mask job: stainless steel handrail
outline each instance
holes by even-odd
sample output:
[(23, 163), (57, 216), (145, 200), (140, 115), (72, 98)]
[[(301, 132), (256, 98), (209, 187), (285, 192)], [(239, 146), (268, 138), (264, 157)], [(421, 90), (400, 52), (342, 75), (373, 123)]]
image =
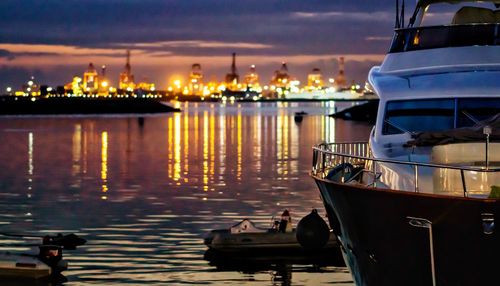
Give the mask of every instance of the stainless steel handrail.
[[(376, 158), (372, 157), (368, 142), (342, 142), (340, 143), (322, 143), (313, 147), (313, 163), (312, 174), (316, 176), (331, 167), (347, 161), (354, 164), (364, 164), (368, 162), (372, 162), (372, 172), (376, 173), (376, 163), (386, 163), (410, 166), (414, 168), (414, 187), (415, 192), (419, 193), (418, 177), (419, 179), (419, 167), (426, 167), (439, 169), (456, 170), (460, 171), (463, 189), (464, 197), (468, 197), (467, 187), (465, 183), (465, 178), (464, 171), (470, 171), (482, 173), (491, 173), (500, 172), (500, 168), (493, 168), (465, 167), (428, 163), (413, 162)], [(374, 185), (376, 187), (376, 181)]]

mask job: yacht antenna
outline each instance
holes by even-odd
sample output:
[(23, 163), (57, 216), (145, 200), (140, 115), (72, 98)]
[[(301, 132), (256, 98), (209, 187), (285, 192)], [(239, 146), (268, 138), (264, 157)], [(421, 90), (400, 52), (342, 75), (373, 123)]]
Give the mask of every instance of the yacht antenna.
[(405, 0), (402, 0), (401, 16), (401, 28), (404, 28), (405, 24), (405, 18), (404, 20), (405, 12)]
[(396, 17), (395, 28), (400, 28), (399, 12), (399, 0), (396, 0)]

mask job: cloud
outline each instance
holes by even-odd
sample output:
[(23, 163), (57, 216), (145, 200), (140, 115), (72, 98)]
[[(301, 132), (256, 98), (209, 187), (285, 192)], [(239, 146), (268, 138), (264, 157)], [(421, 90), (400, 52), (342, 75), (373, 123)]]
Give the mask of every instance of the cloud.
[(366, 39), (364, 40), (369, 41), (388, 41), (392, 40), (393, 37), (387, 36), (369, 36), (364, 38)]
[(291, 13), (291, 17), (296, 19), (319, 20), (340, 20), (363, 21), (363, 22), (370, 21), (393, 21), (393, 13), (383, 11), (375, 12), (347, 12), (331, 11), (329, 12), (295, 12)]
[(4, 43), (0, 45), (0, 49), (5, 50), (11, 53), (19, 55), (30, 55), (34, 56), (39, 55), (58, 56), (62, 55), (79, 56), (83, 56), (99, 54), (101, 55), (112, 56), (116, 54), (116, 51), (111, 49), (89, 48), (80, 47), (76, 46), (64, 45), (31, 44), (20, 44)]
[(271, 45), (258, 43), (240, 42), (230, 42), (214, 41), (192, 40), (180, 40), (176, 41), (165, 41), (145, 43), (135, 43), (131, 44), (121, 43), (117, 46), (140, 48), (208, 48), (212, 49), (223, 48), (251, 49), (266, 49), (274, 47)]

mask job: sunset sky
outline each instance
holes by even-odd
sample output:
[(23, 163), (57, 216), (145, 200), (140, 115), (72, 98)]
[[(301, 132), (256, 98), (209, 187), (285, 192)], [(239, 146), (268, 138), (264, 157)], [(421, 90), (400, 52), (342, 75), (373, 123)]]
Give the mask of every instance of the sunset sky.
[(241, 75), (246, 72), (250, 64), (256, 64), (263, 83), (267, 83), (273, 71), (279, 68), (281, 62), (286, 61), (292, 74), (303, 82), (307, 74), (315, 67), (320, 68), (326, 77), (333, 76), (337, 69), (336, 58), (341, 55), (346, 57), (346, 73), (348, 78), (363, 82), (369, 68), (381, 61), (389, 46), (394, 22), (394, 1), (306, 0), (108, 0), (1, 0), (0, 6), (0, 89), (8, 85), (17, 88), (33, 74), (40, 83), (55, 85), (70, 82), (73, 75), (81, 75), (91, 61), (97, 67), (107, 65), (109, 75), (113, 84), (117, 83), (118, 74), (124, 67), (126, 48), (132, 51), (132, 68), (137, 80), (147, 79), (156, 83), (159, 88), (164, 88), (173, 77), (187, 77), (191, 64), (200, 62), (207, 80), (215, 78), (220, 81), (229, 69), (232, 51), (237, 53), (237, 67)]

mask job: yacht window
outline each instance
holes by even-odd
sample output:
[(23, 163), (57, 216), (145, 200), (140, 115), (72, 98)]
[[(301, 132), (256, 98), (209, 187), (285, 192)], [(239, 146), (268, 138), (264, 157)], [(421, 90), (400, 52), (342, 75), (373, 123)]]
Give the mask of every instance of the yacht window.
[(496, 98), (475, 98), (473, 99), (458, 99), (457, 109), (457, 127), (461, 127), (472, 126), (475, 124), (475, 121), (479, 121), (486, 120), (500, 113), (500, 99)]
[(406, 132), (434, 131), (450, 129), (454, 127), (454, 117), (455, 101), (452, 99), (437, 99), (435, 100), (418, 100), (396, 101), (391, 101), (387, 103), (386, 110), (385, 119), (382, 132), (384, 135), (399, 134)]

